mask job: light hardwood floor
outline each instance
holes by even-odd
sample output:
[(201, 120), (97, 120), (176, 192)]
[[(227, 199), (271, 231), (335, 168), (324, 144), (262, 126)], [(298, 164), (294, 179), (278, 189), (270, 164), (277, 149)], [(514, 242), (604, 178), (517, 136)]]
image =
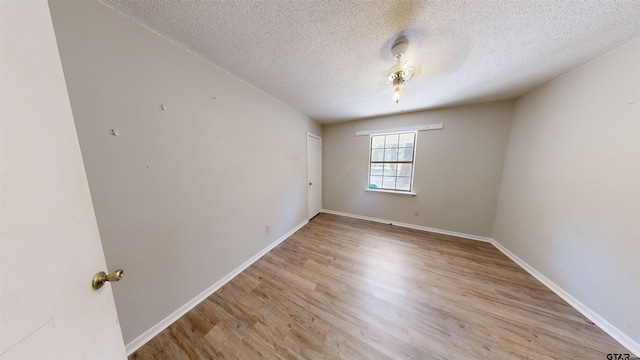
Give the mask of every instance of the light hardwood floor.
[(606, 359), (606, 354), (629, 352), (489, 243), (476, 241), (321, 213), (304, 227), (256, 262), (132, 355), (130, 359), (548, 359)]

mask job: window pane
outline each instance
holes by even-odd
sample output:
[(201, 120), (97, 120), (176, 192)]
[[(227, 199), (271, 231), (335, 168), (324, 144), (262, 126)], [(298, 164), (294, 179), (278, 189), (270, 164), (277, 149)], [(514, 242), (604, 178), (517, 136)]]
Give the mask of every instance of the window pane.
[(411, 182), (411, 178), (409, 177), (398, 177), (396, 182), (396, 186), (397, 190), (403, 190), (407, 191), (411, 190), (410, 187)]
[(398, 148), (399, 134), (393, 134), (391, 135), (386, 135), (386, 139), (385, 148)]
[(388, 176), (393, 176), (395, 177), (397, 173), (397, 165), (395, 164), (384, 164), (384, 171), (383, 175)]
[(384, 165), (382, 164), (371, 164), (371, 171), (370, 175), (383, 175), (383, 171)]
[(397, 175), (400, 176), (404, 176), (411, 177), (412, 173), (412, 164), (398, 164), (397, 167)]
[(385, 149), (384, 157), (384, 161), (397, 161), (397, 157), (398, 149)]
[(399, 139), (399, 147), (413, 147), (414, 145), (414, 140), (415, 134), (411, 133), (407, 133), (409, 134), (400, 134)]
[(398, 149), (398, 161), (412, 161), (413, 155), (413, 148), (402, 148)]
[(372, 148), (384, 148), (385, 136), (372, 136)]
[(401, 133), (371, 136), (371, 160), (369, 174), (369, 187), (373, 189), (381, 189), (407, 191), (411, 191), (415, 145), (417, 136), (415, 132)]
[(384, 159), (384, 149), (373, 149), (372, 152), (371, 161), (383, 161)]
[(381, 188), (382, 186), (382, 177), (380, 176), (372, 176), (371, 175), (370, 180), (369, 188)]
[(382, 188), (387, 189), (391, 189), (395, 190), (396, 177), (385, 177), (387, 176), (383, 177), (383, 183)]

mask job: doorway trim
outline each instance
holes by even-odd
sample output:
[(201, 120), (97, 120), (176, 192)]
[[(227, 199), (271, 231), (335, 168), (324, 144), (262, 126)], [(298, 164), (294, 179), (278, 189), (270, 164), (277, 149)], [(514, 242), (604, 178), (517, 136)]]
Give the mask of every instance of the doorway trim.
[[(307, 139), (306, 143), (307, 149), (307, 199), (308, 203), (307, 210), (307, 218), (310, 219), (317, 215), (322, 209), (322, 137), (309, 132), (307, 132)], [(320, 149), (319, 164), (315, 164), (315, 160), (310, 157), (310, 146), (311, 142), (310, 138), (316, 140), (320, 140)], [(317, 194), (312, 191), (312, 186), (314, 186), (313, 191), (319, 191), (319, 199), (318, 201)], [(312, 179), (314, 169), (317, 177), (316, 179)], [(313, 207), (314, 203), (319, 201), (318, 207)], [(314, 195), (316, 196), (314, 200)]]

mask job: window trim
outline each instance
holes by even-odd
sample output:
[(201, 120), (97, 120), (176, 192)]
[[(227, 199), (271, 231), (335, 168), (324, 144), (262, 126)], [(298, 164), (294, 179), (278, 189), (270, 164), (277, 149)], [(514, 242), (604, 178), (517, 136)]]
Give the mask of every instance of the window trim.
[[(367, 174), (367, 185), (364, 190), (366, 191), (384, 193), (389, 193), (407, 195), (416, 196), (417, 194), (414, 188), (414, 182), (416, 163), (416, 159), (418, 135), (419, 130), (408, 130), (403, 131), (394, 131), (373, 133), (369, 134), (369, 156)], [(371, 181), (372, 149), (372, 138), (376, 136), (402, 134), (406, 134), (409, 133), (414, 133), (413, 151), (413, 155), (411, 163), (412, 167), (410, 189), (408, 190), (402, 190), (378, 188), (370, 188)]]
[(378, 193), (384, 193), (397, 194), (404, 195), (417, 196), (417, 193), (413, 192), (397, 190), (382, 189), (372, 188), (365, 188), (364, 191), (366, 191)]

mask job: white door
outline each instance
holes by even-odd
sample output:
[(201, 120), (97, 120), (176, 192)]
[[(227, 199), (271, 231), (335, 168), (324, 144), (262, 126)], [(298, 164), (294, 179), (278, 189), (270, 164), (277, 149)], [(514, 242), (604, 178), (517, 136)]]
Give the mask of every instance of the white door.
[(0, 350), (0, 359), (69, 359), (92, 358), (125, 359), (126, 355), (110, 283), (99, 290), (92, 290), (91, 281), (96, 272), (107, 270), (71, 110), (47, 1), (4, 1), (0, 3), (1, 38), (1, 205)]
[(307, 160), (308, 182), (308, 218), (310, 219), (319, 213), (322, 208), (322, 139), (319, 137), (312, 134), (308, 134), (307, 139)]

